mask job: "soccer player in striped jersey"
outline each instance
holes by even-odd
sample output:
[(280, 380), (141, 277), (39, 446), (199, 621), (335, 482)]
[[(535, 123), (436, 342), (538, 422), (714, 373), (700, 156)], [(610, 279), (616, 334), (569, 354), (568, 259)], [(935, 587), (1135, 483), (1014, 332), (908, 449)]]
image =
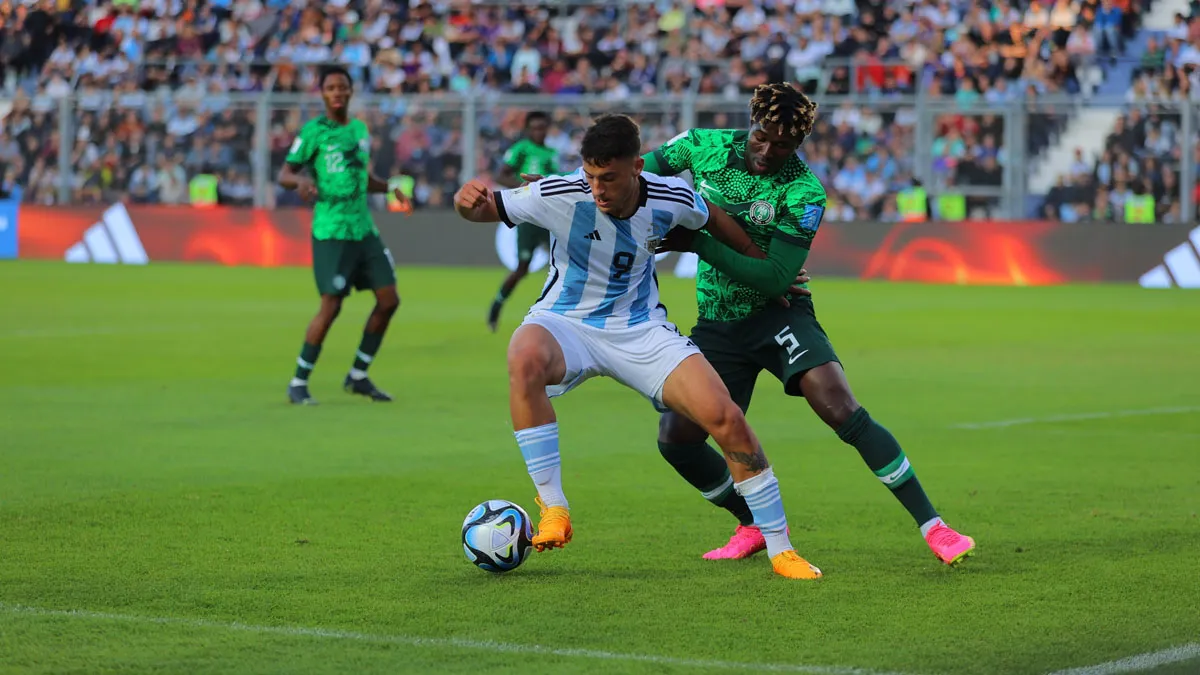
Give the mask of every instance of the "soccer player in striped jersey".
[[(758, 376), (765, 369), (780, 380), (787, 395), (804, 397), (817, 416), (837, 433), (838, 438), (855, 448), (868, 467), (914, 519), (932, 553), (945, 564), (955, 564), (974, 551), (975, 541), (947, 526), (932, 505), (900, 444), (854, 397), (830, 340), (817, 320), (811, 298), (794, 296), (787, 306), (773, 302), (803, 266), (823, 216), (826, 190), (796, 153), (816, 120), (816, 104), (788, 83), (759, 85), (752, 96), (750, 130), (690, 130), (643, 158), (650, 172), (673, 175), (690, 170), (700, 194), (742, 222), (748, 235), (767, 255), (766, 260), (740, 255), (710, 236), (680, 237), (674, 232), (665, 247), (698, 252), (701, 259), (697, 276), (698, 322), (690, 336), (714, 367), (743, 411), (749, 407)], [(710, 501), (729, 510), (741, 522), (726, 545), (703, 555), (707, 559), (745, 558), (767, 547), (751, 504), (731, 488), (731, 478), (720, 455), (706, 445), (707, 432), (683, 416), (667, 412), (660, 422), (659, 449), (666, 460)]]
[(822, 573), (797, 554), (790, 541), (778, 482), (754, 433), (713, 368), (667, 318), (666, 308), (660, 303), (653, 259), (660, 243), (672, 228), (707, 229), (744, 251), (750, 241), (728, 214), (713, 208), (683, 181), (642, 172), (641, 143), (638, 125), (625, 115), (606, 115), (587, 130), (581, 143), (582, 168), (567, 176), (546, 178), (522, 187), (492, 192), (483, 181), (470, 181), (455, 194), (455, 208), (464, 219), (481, 223), (532, 224), (551, 231), (551, 266), (543, 292), (512, 337), (508, 352), (511, 413), (516, 439), (536, 487), (541, 516), (533, 542), (538, 551), (566, 546), (573, 536), (569, 505), (562, 486), (558, 426), (551, 400), (595, 376), (609, 376), (644, 395), (660, 411), (672, 410), (698, 425), (721, 447), (737, 493), (744, 497), (765, 540), (774, 572), (791, 579), (817, 579)]

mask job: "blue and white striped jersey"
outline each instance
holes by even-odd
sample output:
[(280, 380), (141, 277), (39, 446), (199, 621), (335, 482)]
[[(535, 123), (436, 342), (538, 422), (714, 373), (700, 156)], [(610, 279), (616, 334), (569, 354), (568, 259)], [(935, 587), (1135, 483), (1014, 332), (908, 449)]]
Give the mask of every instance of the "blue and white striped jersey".
[(641, 173), (639, 207), (629, 219), (614, 219), (598, 210), (581, 169), (564, 176), (551, 176), (526, 186), (496, 192), (496, 204), (502, 220), (510, 227), (528, 223), (551, 232), (551, 265), (543, 292), (531, 311), (546, 310), (597, 328), (616, 329), (631, 327), (652, 320), (666, 320), (666, 310), (659, 302), (654, 251), (667, 232), (676, 225), (697, 231), (706, 225), (709, 215), (706, 201), (681, 179)]

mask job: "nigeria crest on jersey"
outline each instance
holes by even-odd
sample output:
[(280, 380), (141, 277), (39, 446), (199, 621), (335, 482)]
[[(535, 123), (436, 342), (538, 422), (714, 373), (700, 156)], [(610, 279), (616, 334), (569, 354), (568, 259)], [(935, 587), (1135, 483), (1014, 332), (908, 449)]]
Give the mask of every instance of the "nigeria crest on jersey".
[(772, 222), (775, 216), (775, 209), (773, 205), (766, 201), (760, 200), (754, 202), (750, 207), (748, 215), (750, 220), (757, 225), (766, 225)]

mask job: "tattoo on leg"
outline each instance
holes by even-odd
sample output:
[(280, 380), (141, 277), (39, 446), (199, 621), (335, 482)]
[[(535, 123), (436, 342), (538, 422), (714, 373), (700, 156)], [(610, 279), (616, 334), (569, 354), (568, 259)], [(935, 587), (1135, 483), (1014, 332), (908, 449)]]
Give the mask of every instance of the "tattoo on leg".
[(749, 470), (757, 473), (762, 471), (770, 466), (760, 446), (754, 453), (734, 452), (726, 451), (724, 454), (732, 461), (746, 466)]

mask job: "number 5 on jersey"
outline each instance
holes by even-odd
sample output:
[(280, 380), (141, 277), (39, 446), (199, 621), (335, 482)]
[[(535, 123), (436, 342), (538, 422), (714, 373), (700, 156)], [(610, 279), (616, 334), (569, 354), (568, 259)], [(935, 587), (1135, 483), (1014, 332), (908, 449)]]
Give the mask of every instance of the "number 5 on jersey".
[(807, 349), (797, 352), (800, 347), (799, 342), (792, 332), (790, 327), (786, 326), (775, 336), (775, 341), (780, 345), (786, 348), (789, 358), (789, 365), (793, 364), (800, 358), (810, 350)]

